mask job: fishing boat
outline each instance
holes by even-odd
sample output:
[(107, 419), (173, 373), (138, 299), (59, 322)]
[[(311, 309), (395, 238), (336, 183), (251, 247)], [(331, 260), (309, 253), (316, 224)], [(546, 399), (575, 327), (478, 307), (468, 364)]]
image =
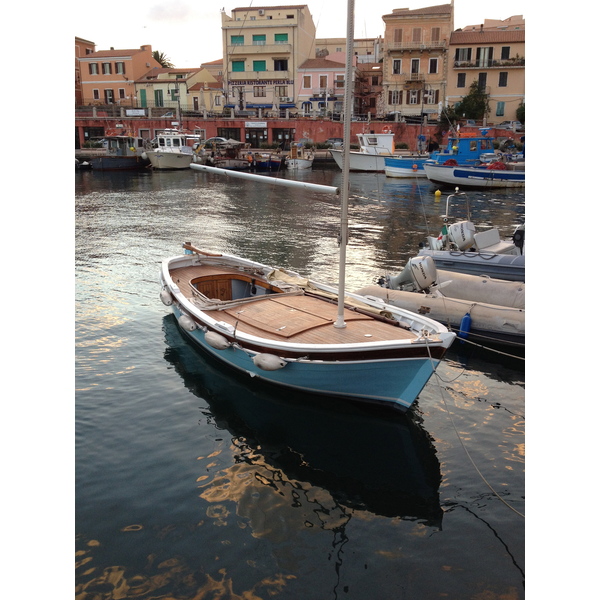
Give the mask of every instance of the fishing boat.
[(524, 163), (508, 164), (500, 161), (478, 166), (460, 166), (448, 161), (443, 164), (437, 164), (425, 162), (423, 167), (428, 178), (431, 182), (444, 186), (493, 189), (512, 188), (525, 188), (525, 168)]
[(90, 158), (91, 167), (95, 170), (120, 170), (136, 170), (145, 168), (150, 164), (148, 158), (144, 156), (146, 140), (136, 135), (131, 131), (125, 128), (115, 128), (106, 130), (102, 143), (104, 154)]
[(382, 276), (377, 285), (366, 286), (356, 291), (359, 295), (381, 299), (393, 306), (420, 313), (442, 322), (460, 338), (491, 346), (502, 345), (521, 349), (525, 347), (525, 283), (509, 281), (480, 276), (437, 270), (432, 256), (417, 256), (409, 260), (404, 268), (398, 274)]
[[(479, 231), (471, 220), (470, 211), (469, 196), (457, 188), (453, 194), (448, 195), (442, 227), (438, 237), (429, 235), (419, 251), (419, 256), (431, 256), (435, 263), (437, 269), (512, 281), (525, 282), (525, 224), (516, 226), (511, 239), (503, 239), (498, 228), (494, 227)], [(450, 213), (453, 203), (457, 198), (465, 201), (467, 219), (450, 224)]]
[[(349, 186), (348, 147), (345, 143), (345, 165), (342, 176), (339, 245), (339, 281), (336, 287), (306, 278), (295, 272), (233, 255), (201, 249), (188, 242), (184, 243), (185, 254), (163, 260), (160, 275), (162, 302), (172, 310), (182, 331), (197, 346), (226, 365), (259, 380), (286, 388), (326, 397), (382, 406), (403, 411), (409, 410), (432, 375), (456, 336), (443, 325), (425, 316), (389, 305), (377, 298), (368, 298), (345, 291), (345, 270), (348, 229), (347, 219)], [(229, 176), (256, 180), (265, 184), (300, 186), (325, 193), (340, 194), (339, 188), (248, 173), (231, 172)], [(349, 115), (352, 104), (351, 81), (351, 57), (346, 64), (344, 114)], [(205, 165), (193, 164), (192, 169), (227, 175), (226, 171)], [(352, 57), (353, 21), (348, 18), (348, 56)], [(344, 139), (349, 140), (351, 119), (344, 121)], [(353, 15), (353, 0), (348, 0), (349, 15)]]
[(423, 166), (431, 163), (440, 164), (452, 159), (452, 164), (470, 166), (491, 162), (500, 159), (500, 154), (495, 152), (493, 143), (495, 138), (488, 136), (489, 128), (481, 128), (479, 133), (464, 133), (456, 132), (449, 136), (446, 147), (440, 150), (425, 154), (421, 153), (416, 155), (406, 156), (389, 156), (384, 159), (385, 166), (384, 170), (387, 177), (405, 178), (410, 177), (428, 177)]
[(283, 160), (280, 154), (260, 152), (256, 152), (252, 154), (248, 153), (252, 158), (250, 168), (257, 171), (277, 171), (281, 169)]
[(154, 169), (165, 170), (188, 169), (193, 159), (193, 152), (191, 147), (187, 145), (188, 136), (178, 129), (165, 129), (157, 135), (152, 148), (146, 151), (145, 153)]
[[(394, 135), (387, 127), (381, 132), (357, 134), (359, 145), (359, 151), (348, 150), (349, 171), (385, 172), (385, 158), (394, 156), (395, 150)], [(339, 168), (343, 169), (344, 148), (338, 149), (330, 148), (329, 151)]]
[(290, 149), (290, 153), (285, 160), (286, 168), (291, 169), (307, 169), (311, 168), (314, 160), (314, 154), (310, 151), (306, 149), (303, 143), (292, 143)]

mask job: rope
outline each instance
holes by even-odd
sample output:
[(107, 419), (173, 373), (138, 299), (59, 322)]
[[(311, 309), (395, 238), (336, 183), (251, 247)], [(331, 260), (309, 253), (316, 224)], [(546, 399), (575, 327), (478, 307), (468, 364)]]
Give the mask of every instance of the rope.
[[(467, 449), (458, 431), (451, 413), (448, 407), (440, 382), (441, 377), (439, 377), (435, 368), (434, 369), (434, 373), (436, 376), (436, 381), (444, 406), (449, 417), (457, 437), (463, 449), (475, 470), (481, 479), (496, 497), (507, 507), (521, 517), (525, 518), (525, 515), (506, 502), (494, 489), (481, 472), (474, 461)], [(435, 367), (430, 351), (428, 342), (426, 344), (430, 361), (433, 367)]]

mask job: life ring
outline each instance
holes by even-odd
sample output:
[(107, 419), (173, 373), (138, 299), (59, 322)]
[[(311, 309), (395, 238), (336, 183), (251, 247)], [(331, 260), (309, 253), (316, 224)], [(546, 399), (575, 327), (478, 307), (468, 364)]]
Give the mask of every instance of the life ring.
[(416, 172), (418, 170), (418, 166), (417, 164), (413, 164), (412, 167), (413, 172)]
[(384, 127), (383, 132), (384, 133), (386, 134), (391, 133), (391, 128), (389, 127)]

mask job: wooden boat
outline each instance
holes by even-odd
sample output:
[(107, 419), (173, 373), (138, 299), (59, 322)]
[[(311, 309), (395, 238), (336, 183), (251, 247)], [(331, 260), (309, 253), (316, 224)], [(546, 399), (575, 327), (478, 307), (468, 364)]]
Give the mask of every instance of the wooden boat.
[[(163, 260), (161, 271), (161, 300), (173, 311), (183, 332), (199, 347), (225, 364), (249, 376), (279, 386), (322, 396), (376, 404), (406, 411), (411, 407), (455, 338), (443, 325), (424, 316), (391, 306), (376, 298), (368, 299), (345, 291), (345, 269), (348, 228), (347, 218), (349, 185), (348, 147), (345, 143), (339, 243), (339, 280), (337, 288), (302, 277), (296, 273), (232, 255), (204, 251), (188, 243), (184, 244), (186, 254)], [(300, 186), (330, 193), (340, 193), (338, 188), (246, 173), (233, 173), (229, 176), (253, 179), (267, 184)], [(350, 115), (352, 64), (346, 64), (345, 114)], [(353, 20), (348, 18), (348, 56), (352, 56)], [(192, 169), (221, 173), (225, 171), (205, 165), (193, 164)], [(350, 139), (351, 118), (344, 120), (344, 140)], [(348, 0), (348, 15), (353, 13), (353, 0)]]
[(349, 292), (343, 300), (342, 324), (336, 316), (338, 296), (335, 288), (302, 277), (298, 274), (231, 255), (207, 252), (185, 242), (186, 254), (163, 260), (161, 271), (161, 298), (164, 304), (171, 307), (183, 332), (199, 347), (224, 363), (254, 377), (282, 386), (311, 393), (383, 405), (405, 410), (410, 408), (455, 337), (446, 327), (426, 317), (388, 305), (378, 299), (366, 299)]
[[(490, 228), (479, 232), (470, 218), (469, 197), (463, 192), (459, 192), (458, 189), (447, 197), (442, 229), (437, 237), (429, 236), (419, 251), (419, 256), (431, 256), (438, 270), (443, 270), (490, 277), (504, 280), (525, 282), (525, 224), (516, 227), (511, 240), (502, 239), (498, 228)], [(458, 197), (465, 198), (467, 219), (449, 225), (451, 202)]]
[(286, 167), (289, 169), (307, 169), (311, 168), (314, 160), (314, 154), (305, 148), (302, 143), (292, 143), (290, 150), (290, 155), (287, 156), (285, 160)]
[(387, 275), (380, 279), (379, 285), (370, 285), (357, 290), (357, 294), (381, 299), (394, 306), (427, 315), (446, 324), (449, 329), (457, 332), (459, 338), (469, 339), (485, 345), (506, 345), (518, 348), (525, 348), (525, 283), (515, 282), (459, 273), (437, 270), (431, 256), (419, 256), (409, 260), (404, 269), (394, 276)]
[(146, 151), (145, 153), (154, 169), (165, 170), (188, 169), (192, 161), (193, 156), (193, 152), (191, 147), (187, 145), (188, 136), (182, 131), (175, 129), (166, 129), (157, 135), (153, 148)]
[(144, 156), (146, 140), (143, 138), (135, 135), (130, 131), (124, 128), (114, 128), (106, 131), (106, 135), (103, 139), (103, 146), (105, 154), (91, 158), (90, 163), (93, 170), (136, 170), (145, 168), (150, 164), (148, 158)]
[(386, 176), (399, 178), (414, 177), (427, 177), (423, 165), (433, 163), (440, 164), (450, 159), (458, 165), (472, 166), (490, 162), (500, 158), (500, 154), (495, 152), (493, 144), (494, 138), (488, 135), (489, 129), (483, 127), (478, 134), (461, 134), (457, 132), (449, 136), (447, 144), (444, 149), (426, 154), (421, 154), (409, 156), (391, 156), (384, 159)]
[(436, 164), (425, 162), (423, 167), (429, 180), (437, 184), (449, 186), (456, 186), (474, 188), (525, 188), (525, 169), (524, 162), (509, 164), (498, 161), (486, 165), (476, 166), (461, 166), (450, 163)]

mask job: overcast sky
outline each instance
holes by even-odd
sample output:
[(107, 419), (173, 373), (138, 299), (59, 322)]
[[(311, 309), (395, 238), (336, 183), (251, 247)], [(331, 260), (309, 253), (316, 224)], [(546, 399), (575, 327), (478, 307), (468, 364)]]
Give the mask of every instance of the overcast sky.
[[(187, 68), (222, 58), (221, 25), (221, 8), (230, 16), (233, 8), (290, 5), (300, 5), (304, 2), (282, 2), (278, 0), (247, 0), (211, 2), (207, 0), (149, 0), (145, 2), (124, 2), (120, 0), (104, 0), (101, 5), (93, 3), (78, 3), (76, 12), (71, 15), (75, 28), (74, 35), (96, 43), (96, 50), (137, 48), (145, 44), (165, 54), (176, 67)], [(446, 3), (427, 0), (355, 0), (355, 15), (354, 26), (355, 38), (375, 37), (384, 33), (382, 15), (391, 13), (394, 8), (416, 9)], [(487, 19), (505, 19), (515, 15), (522, 15), (527, 19), (526, 7), (531, 4), (530, 0), (504, 0), (498, 3), (483, 2), (479, 0), (455, 0), (455, 28), (482, 23)], [(307, 0), (307, 4), (316, 27), (318, 37), (346, 37), (346, 0)]]

